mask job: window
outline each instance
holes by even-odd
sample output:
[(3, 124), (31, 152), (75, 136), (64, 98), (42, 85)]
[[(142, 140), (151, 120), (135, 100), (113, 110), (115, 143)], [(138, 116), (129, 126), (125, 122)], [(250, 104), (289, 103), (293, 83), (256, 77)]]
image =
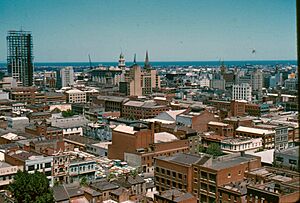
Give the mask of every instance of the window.
[(201, 178), (206, 179), (207, 179), (207, 173), (202, 171), (201, 172)]
[(238, 175), (241, 175), (241, 171), (239, 169)]
[(228, 173), (228, 178), (231, 178), (231, 173)]
[(34, 169), (34, 165), (30, 165), (29, 167), (28, 165), (28, 171), (33, 171)]
[(215, 193), (216, 191), (216, 190), (215, 186), (209, 185), (209, 192)]
[(283, 157), (276, 157), (276, 161), (281, 161), (282, 162), (283, 161)]
[(289, 159), (289, 163), (292, 164), (296, 165), (297, 161), (292, 159)]
[(216, 180), (216, 175), (214, 174), (209, 174), (209, 180), (215, 182)]
[(51, 176), (51, 171), (46, 171), (45, 174), (47, 176)]
[(47, 162), (49, 163), (45, 163), (45, 168), (51, 168), (51, 162)]
[(176, 177), (176, 172), (172, 172), (172, 176), (175, 177)]
[(203, 183), (201, 183), (201, 189), (203, 190), (207, 190), (207, 184)]
[(179, 173), (178, 176), (179, 179), (182, 179), (182, 174)]
[(165, 173), (165, 169), (161, 169), (161, 173), (165, 174), (163, 173)]
[(170, 171), (168, 170), (166, 171), (168, 176), (170, 175)]

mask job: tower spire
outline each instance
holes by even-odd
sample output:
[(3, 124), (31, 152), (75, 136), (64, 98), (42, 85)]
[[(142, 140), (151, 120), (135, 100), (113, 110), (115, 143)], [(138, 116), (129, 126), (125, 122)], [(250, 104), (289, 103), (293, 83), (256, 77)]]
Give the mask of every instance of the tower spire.
[(136, 64), (136, 54), (134, 54), (134, 59), (133, 63)]
[(150, 68), (149, 58), (148, 53), (148, 49), (146, 52), (145, 62), (144, 66), (146, 67), (144, 68)]

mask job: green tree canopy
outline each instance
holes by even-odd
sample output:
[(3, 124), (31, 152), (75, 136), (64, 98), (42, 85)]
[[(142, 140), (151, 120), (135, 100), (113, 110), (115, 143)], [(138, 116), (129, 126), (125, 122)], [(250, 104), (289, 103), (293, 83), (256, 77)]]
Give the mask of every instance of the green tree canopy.
[(215, 143), (213, 143), (209, 145), (206, 151), (207, 154), (213, 155), (213, 157), (221, 156), (223, 153), (219, 145)]
[(27, 172), (18, 171), (14, 178), (14, 181), (8, 186), (8, 190), (12, 193), (13, 197), (17, 203), (50, 203), (54, 202), (54, 199), (52, 191), (49, 186), (49, 182), (47, 178), (44, 174), (39, 172), (35, 172), (34, 174), (30, 174)]
[(62, 111), (62, 116), (65, 117), (71, 117), (76, 114), (71, 110), (69, 109), (66, 111)]
[(88, 184), (88, 182), (86, 177), (83, 177), (80, 182), (80, 185), (83, 186), (89, 185)]

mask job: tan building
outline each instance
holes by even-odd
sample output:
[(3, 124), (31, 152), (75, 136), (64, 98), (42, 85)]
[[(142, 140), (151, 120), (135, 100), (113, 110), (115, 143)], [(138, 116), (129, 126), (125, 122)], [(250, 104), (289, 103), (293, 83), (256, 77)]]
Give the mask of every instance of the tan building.
[(211, 131), (213, 131), (217, 133), (222, 136), (226, 136), (231, 137), (233, 136), (233, 127), (232, 125), (220, 122), (210, 121), (208, 124), (208, 129), (206, 130)]
[(13, 180), (14, 175), (16, 174), (18, 170), (24, 171), (22, 166), (17, 166), (11, 165), (5, 162), (1, 161), (0, 164), (0, 189), (2, 189), (6, 186), (10, 184)]
[(125, 82), (120, 82), (120, 92), (126, 94), (124, 95), (132, 96), (136, 96), (149, 95), (154, 91), (152, 90), (160, 89), (160, 78), (158, 75), (157, 70), (151, 68), (148, 57), (148, 51), (146, 54), (145, 64), (143, 70), (134, 60), (134, 63), (132, 67), (131, 65), (129, 72), (126, 73), (125, 78)]
[(86, 103), (86, 93), (83, 91), (76, 89), (72, 89), (67, 91), (66, 92), (67, 98), (67, 102), (70, 103)]
[(256, 128), (250, 127), (240, 126), (236, 129), (235, 134), (235, 136), (238, 137), (258, 138), (262, 138), (263, 146), (265, 148), (269, 149), (274, 148), (275, 144), (275, 131)]

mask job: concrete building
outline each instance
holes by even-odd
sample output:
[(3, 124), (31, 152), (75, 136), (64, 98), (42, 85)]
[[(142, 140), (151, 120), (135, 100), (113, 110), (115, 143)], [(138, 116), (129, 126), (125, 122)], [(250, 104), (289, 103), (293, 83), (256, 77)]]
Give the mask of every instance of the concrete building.
[(237, 85), (233, 85), (232, 88), (232, 99), (237, 100), (242, 100), (251, 101), (252, 99), (252, 88), (249, 84), (245, 83), (244, 83)]
[(285, 88), (289, 90), (298, 90), (298, 78), (290, 78), (286, 80), (285, 79), (284, 86)]
[(84, 159), (78, 158), (80, 159), (71, 159), (70, 162), (68, 170), (69, 178), (70, 182), (80, 182), (80, 180), (84, 177), (89, 181), (90, 181), (95, 179), (96, 165), (96, 161), (92, 158), (88, 158)]
[(19, 150), (15, 151), (12, 151), (5, 154), (5, 162), (6, 162), (12, 165), (21, 166), (24, 168), (22, 169), (29, 172), (27, 173), (33, 173), (36, 171), (40, 171), (38, 172), (44, 173), (49, 181), (50, 186), (53, 186), (52, 168), (53, 158), (52, 156), (44, 156), (36, 153), (30, 152), (23, 150)]
[(210, 87), (216, 89), (225, 90), (225, 80), (223, 79), (212, 79), (210, 82)]
[(30, 32), (26, 31), (8, 31), (7, 42), (7, 46), (8, 53), (7, 60), (8, 74), (14, 78), (18, 81), (21, 81), (23, 86), (32, 86), (33, 84), (33, 66), (33, 51), (32, 36)]
[(86, 93), (83, 91), (76, 89), (72, 89), (67, 91), (66, 92), (67, 98), (67, 102), (70, 103), (86, 103)]
[(23, 167), (21, 166), (14, 166), (7, 163), (3, 161), (0, 161), (0, 189), (2, 190), (7, 186), (13, 181), (14, 176), (17, 172), (19, 170), (23, 171)]
[(268, 149), (274, 148), (275, 146), (275, 131), (262, 129), (250, 127), (239, 126), (236, 130), (235, 132), (235, 136), (238, 137), (258, 138), (262, 138), (263, 146), (263, 148)]
[(74, 71), (72, 66), (67, 67), (63, 68), (60, 70), (60, 74), (62, 87), (69, 87), (73, 85), (74, 83)]
[(263, 147), (262, 142), (262, 138), (226, 138), (222, 140), (221, 141), (221, 150), (226, 153), (232, 153), (250, 151), (255, 151), (262, 148)]
[(134, 59), (134, 63), (130, 68), (130, 70), (126, 73), (125, 78), (125, 82), (120, 82), (119, 89), (120, 87), (120, 92), (126, 95), (131, 96), (139, 96), (152, 94), (153, 90), (158, 89), (160, 89), (160, 78), (157, 72), (157, 70), (151, 68), (149, 61), (148, 55), (147, 51), (146, 55), (144, 68), (143, 69), (137, 64), (135, 60)]
[(283, 167), (288, 169), (295, 170), (299, 171), (300, 166), (299, 161), (299, 146), (298, 146), (290, 148), (281, 150), (275, 150), (274, 153), (274, 164), (279, 167)]
[(25, 126), (29, 125), (29, 119), (26, 117), (9, 117), (5, 118), (7, 119), (7, 124), (8, 128), (23, 130), (24, 130)]
[(22, 86), (22, 82), (21, 81), (17, 81), (17, 79), (13, 77), (3, 77), (3, 78), (0, 82), (0, 88), (3, 89), (9, 89), (17, 87), (21, 87)]

